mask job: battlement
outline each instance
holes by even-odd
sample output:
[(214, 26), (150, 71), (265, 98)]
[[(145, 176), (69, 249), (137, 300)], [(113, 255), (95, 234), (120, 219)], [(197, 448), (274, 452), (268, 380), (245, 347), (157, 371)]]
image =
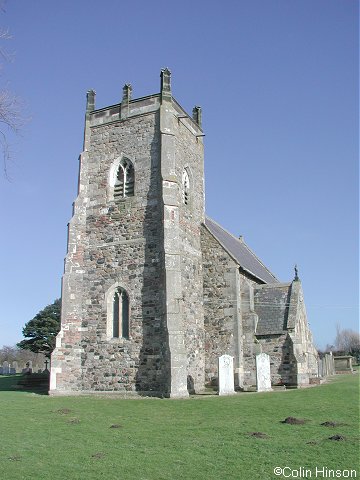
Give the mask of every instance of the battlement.
[(165, 102), (169, 103), (172, 108), (174, 116), (188, 127), (192, 131), (194, 135), (202, 136), (201, 119), (201, 107), (197, 106), (193, 108), (192, 117), (188, 114), (172, 95), (170, 82), (171, 74), (167, 68), (161, 71), (160, 93), (150, 95), (143, 97), (132, 99), (132, 86), (129, 84), (124, 84), (122, 101), (116, 104), (98, 109), (95, 108), (95, 102), (96, 92), (92, 90), (87, 91), (86, 118), (86, 122), (90, 128), (114, 122), (124, 121), (132, 117), (153, 113), (159, 110), (161, 105)]

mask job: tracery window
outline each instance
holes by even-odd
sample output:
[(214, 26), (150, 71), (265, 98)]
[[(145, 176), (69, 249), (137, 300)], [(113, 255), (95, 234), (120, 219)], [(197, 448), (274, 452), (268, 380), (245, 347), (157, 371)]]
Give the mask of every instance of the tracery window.
[(114, 200), (116, 201), (124, 198), (129, 197), (134, 195), (134, 185), (135, 181), (134, 168), (132, 162), (126, 158), (122, 158), (119, 164), (114, 185)]
[(187, 169), (185, 169), (183, 170), (182, 179), (182, 200), (183, 204), (188, 205), (190, 200), (190, 184), (189, 175)]
[(129, 298), (127, 292), (123, 288), (119, 287), (115, 290), (112, 300), (112, 338), (129, 338)]

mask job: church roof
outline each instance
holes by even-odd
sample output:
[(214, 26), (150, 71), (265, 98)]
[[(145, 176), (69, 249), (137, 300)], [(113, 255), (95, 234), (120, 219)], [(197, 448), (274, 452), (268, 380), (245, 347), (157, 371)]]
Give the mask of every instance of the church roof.
[(233, 258), (239, 265), (242, 268), (254, 276), (266, 283), (279, 283), (275, 276), (271, 273), (259, 259), (250, 249), (242, 239), (240, 240), (228, 232), (213, 220), (206, 216), (205, 221), (205, 225), (210, 232)]
[(275, 284), (271, 285), (260, 285), (254, 288), (254, 305), (255, 311), (258, 316), (258, 321), (255, 334), (258, 335), (281, 334), (287, 329), (288, 316), (291, 288), (291, 284)]

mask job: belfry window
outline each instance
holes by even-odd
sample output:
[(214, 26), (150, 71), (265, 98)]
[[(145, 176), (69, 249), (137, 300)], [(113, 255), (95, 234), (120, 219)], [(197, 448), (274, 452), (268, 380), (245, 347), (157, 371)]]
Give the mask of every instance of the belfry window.
[(182, 176), (182, 200), (183, 204), (187, 205), (189, 204), (190, 196), (190, 182), (188, 173), (186, 169), (184, 169)]
[(123, 158), (120, 162), (117, 172), (114, 187), (114, 199), (115, 201), (119, 200), (123, 198), (129, 197), (134, 195), (134, 179), (135, 181), (134, 168), (132, 163), (128, 158)]
[(129, 338), (129, 298), (126, 292), (123, 288), (119, 287), (115, 290), (113, 298), (112, 333), (112, 338)]

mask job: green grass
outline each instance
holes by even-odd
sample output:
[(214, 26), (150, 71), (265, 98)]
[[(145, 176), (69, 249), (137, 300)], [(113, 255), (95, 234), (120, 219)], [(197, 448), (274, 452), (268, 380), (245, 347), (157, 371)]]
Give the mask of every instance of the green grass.
[[(333, 377), (328, 384), (306, 389), (254, 394), (240, 394), (230, 397), (200, 396), (184, 400), (154, 399), (136, 399), (132, 400), (98, 397), (53, 397), (11, 390), (14, 378), (0, 376), (0, 478), (7, 479), (91, 480), (99, 479), (130, 480), (214, 479), (218, 480), (239, 479), (243, 480), (285, 478), (274, 476), (273, 469), (277, 466), (310, 469), (315, 479), (315, 468), (324, 466), (329, 469), (356, 469), (360, 479), (358, 460), (359, 429), (359, 374)], [(288, 415), (308, 420), (304, 425), (291, 425), (280, 423)], [(335, 428), (320, 426), (324, 421), (334, 421), (346, 424)], [(255, 438), (247, 434), (260, 431), (267, 434), (269, 438)], [(327, 438), (335, 434), (346, 436), (345, 441), (332, 441)], [(109, 428), (116, 423), (119, 428)]]

